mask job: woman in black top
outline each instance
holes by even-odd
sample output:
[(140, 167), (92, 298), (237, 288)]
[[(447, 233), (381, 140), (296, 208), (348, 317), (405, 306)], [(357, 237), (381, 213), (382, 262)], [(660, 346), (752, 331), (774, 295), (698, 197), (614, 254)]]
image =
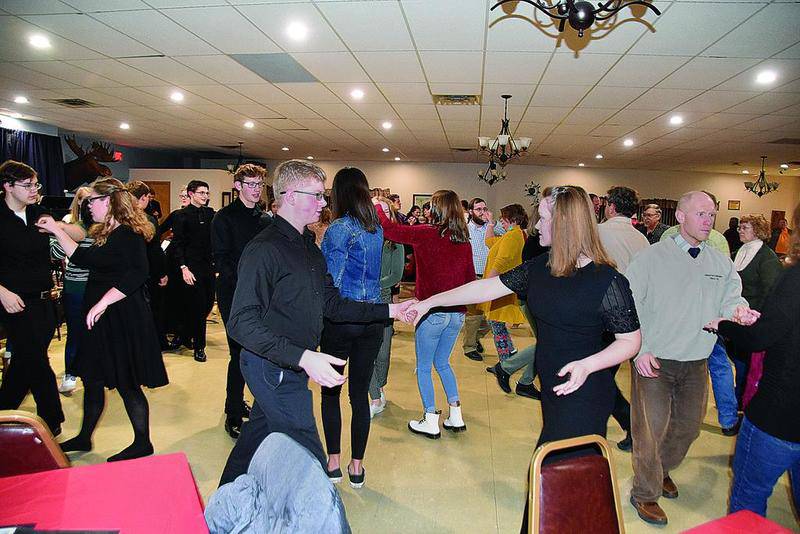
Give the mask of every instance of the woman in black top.
[(154, 230), (142, 211), (134, 208), (132, 197), (118, 180), (106, 177), (92, 184), (93, 193), (86, 202), (95, 223), (89, 230), (95, 241), (93, 246), (81, 249), (47, 216), (37, 224), (54, 235), (72, 262), (90, 270), (84, 303), (86, 309), (88, 333), (76, 356), (75, 367), (84, 384), (84, 412), (80, 434), (61, 444), (62, 451), (87, 451), (92, 449), (91, 437), (104, 407), (104, 387), (119, 390), (134, 431), (134, 443), (108, 460), (113, 461), (135, 458), (152, 454), (153, 449), (149, 436), (149, 406), (140, 386), (155, 387), (166, 385), (168, 381), (160, 350), (154, 322), (144, 292), (148, 274), (146, 240), (152, 238)]
[[(749, 351), (766, 351), (762, 375), (755, 395), (747, 407), (737, 441), (733, 464), (733, 481), (730, 502), (730, 513), (745, 509), (765, 516), (768, 499), (778, 479), (788, 470), (791, 475), (795, 508), (800, 510), (800, 387), (800, 272), (800, 236), (796, 232), (791, 238), (787, 257), (791, 263), (765, 300), (761, 316), (753, 326), (741, 326), (724, 319), (715, 320), (706, 326), (712, 329), (717, 328), (722, 336), (734, 342), (736, 346)], [(800, 203), (794, 210), (794, 225), (800, 224)]]
[[(536, 370), (542, 384), (543, 427), (537, 444), (590, 434), (605, 435), (608, 420), (614, 404), (615, 388), (613, 373), (608, 369), (637, 354), (641, 341), (638, 318), (627, 280), (617, 271), (600, 243), (590, 199), (582, 188), (573, 186), (554, 187), (552, 193), (541, 202), (539, 209), (540, 219), (537, 224), (541, 246), (551, 245), (551, 251), (495, 278), (479, 280), (429, 298), (412, 307), (409, 314), (417, 313), (417, 321), (432, 308), (482, 302), (495, 299), (515, 292), (524, 299), (537, 324)], [(605, 331), (613, 333), (616, 339), (606, 347), (603, 341)]]

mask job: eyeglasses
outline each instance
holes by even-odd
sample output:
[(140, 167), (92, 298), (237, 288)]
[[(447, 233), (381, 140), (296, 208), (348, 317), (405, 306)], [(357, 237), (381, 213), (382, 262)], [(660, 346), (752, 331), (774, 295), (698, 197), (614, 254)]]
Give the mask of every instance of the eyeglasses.
[(192, 193), (195, 195), (206, 196), (207, 196), (211, 195), (209, 191), (196, 191)]
[(109, 195), (101, 195), (99, 196), (91, 197), (87, 197), (86, 202), (88, 206), (91, 206), (93, 202), (99, 199), (107, 198), (111, 196)]
[(13, 183), (14, 186), (18, 186), (23, 188), (29, 191), (36, 191), (41, 190), (42, 186), (42, 184), (38, 182), (34, 182), (32, 183)]
[(256, 190), (261, 189), (264, 187), (264, 182), (261, 181), (257, 182), (252, 182), (242, 181), (241, 183), (245, 186), (252, 190)]
[(180, 194), (182, 195), (178, 195), (179, 199), (187, 199), (189, 198), (187, 194)]
[[(299, 193), (314, 196), (317, 202), (323, 201), (325, 199), (324, 192), (311, 192), (299, 190), (294, 190), (295, 193)], [(287, 193), (288, 192), (284, 191), (279, 194), (283, 195)]]

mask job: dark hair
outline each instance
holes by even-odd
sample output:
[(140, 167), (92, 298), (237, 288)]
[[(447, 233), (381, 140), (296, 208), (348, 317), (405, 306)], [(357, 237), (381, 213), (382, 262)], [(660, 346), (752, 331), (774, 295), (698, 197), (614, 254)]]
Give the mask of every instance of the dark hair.
[(187, 193), (190, 192), (195, 193), (198, 187), (204, 187), (209, 188), (208, 183), (200, 180), (191, 180), (186, 187)]
[(400, 196), (397, 194), (391, 194), (387, 197), (390, 201), (394, 202), (398, 200), (400, 200)]
[[(599, 198), (597, 194), (592, 193), (587, 194), (589, 195), (590, 199), (594, 200)], [(543, 195), (546, 196), (550, 196), (548, 195)]]
[(469, 208), (469, 203), (465, 199), (461, 199), (461, 203), (464, 210), (467, 211)]
[(247, 177), (254, 177), (263, 180), (265, 179), (267, 174), (265, 169), (257, 164), (248, 163), (239, 166), (236, 170), (233, 180), (235, 182), (242, 182)]
[(518, 226), (523, 230), (527, 228), (528, 222), (528, 216), (523, 207), (519, 204), (512, 204), (501, 208), (500, 215), (503, 218)]
[(417, 210), (421, 211), (421, 208), (417, 205), (413, 205), (409, 211), (408, 210), (407, 217), (415, 216), (412, 214)]
[(439, 190), (434, 193), (431, 198), (430, 207), (431, 220), (427, 223), (437, 226), (442, 237), (449, 237), (449, 240), (454, 243), (469, 243), (469, 233), (464, 216), (463, 210), (457, 194), (450, 190)]
[(337, 172), (334, 178), (331, 190), (331, 205), (333, 218), (338, 219), (346, 215), (352, 216), (367, 232), (374, 233), (378, 227), (379, 221), (376, 211), (371, 199), (371, 194), (366, 176), (361, 170), (353, 167), (345, 167)]
[(125, 186), (131, 195), (138, 200), (143, 196), (151, 193), (152, 189), (145, 183), (139, 180), (135, 180), (130, 182)]
[(423, 215), (425, 210), (431, 210), (432, 206), (430, 200), (429, 202), (425, 202), (422, 207)]
[(12, 160), (6, 160), (0, 167), (0, 183), (11, 183), (31, 179), (37, 176), (37, 172), (31, 167), (23, 163)]
[(637, 192), (630, 188), (622, 186), (615, 186), (608, 190), (607, 195), (607, 205), (613, 204), (618, 213), (627, 217), (630, 217), (638, 211), (639, 203), (639, 198)]
[(475, 197), (469, 201), (468, 208), (470, 210), (474, 209), (475, 204), (482, 202), (485, 203), (485, 200), (481, 198), (477, 197)]

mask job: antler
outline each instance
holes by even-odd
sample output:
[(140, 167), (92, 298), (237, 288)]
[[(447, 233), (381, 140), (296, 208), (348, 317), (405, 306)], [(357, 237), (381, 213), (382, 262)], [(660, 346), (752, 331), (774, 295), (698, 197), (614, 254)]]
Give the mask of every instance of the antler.
[(81, 157), (85, 155), (84, 149), (78, 144), (74, 135), (71, 137), (65, 137), (65, 141), (70, 148), (76, 156)]
[(104, 143), (100, 143), (96, 141), (92, 143), (92, 144), (90, 153), (95, 156), (98, 161), (107, 162), (114, 162), (114, 146), (110, 144)]

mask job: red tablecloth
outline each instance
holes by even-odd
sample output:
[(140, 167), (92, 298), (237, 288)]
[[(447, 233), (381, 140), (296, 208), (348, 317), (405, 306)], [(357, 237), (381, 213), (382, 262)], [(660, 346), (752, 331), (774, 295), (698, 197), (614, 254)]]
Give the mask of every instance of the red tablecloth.
[(203, 514), (203, 504), (186, 457), (183, 452), (142, 458), (134, 460), (55, 470), (13, 477), (0, 478), (0, 525), (34, 524), (41, 529), (63, 529), (118, 530), (123, 534), (146, 533), (208, 533)]
[(743, 510), (732, 514), (706, 523), (685, 531), (683, 534), (792, 534), (792, 531), (781, 526), (759, 515), (747, 510)]

